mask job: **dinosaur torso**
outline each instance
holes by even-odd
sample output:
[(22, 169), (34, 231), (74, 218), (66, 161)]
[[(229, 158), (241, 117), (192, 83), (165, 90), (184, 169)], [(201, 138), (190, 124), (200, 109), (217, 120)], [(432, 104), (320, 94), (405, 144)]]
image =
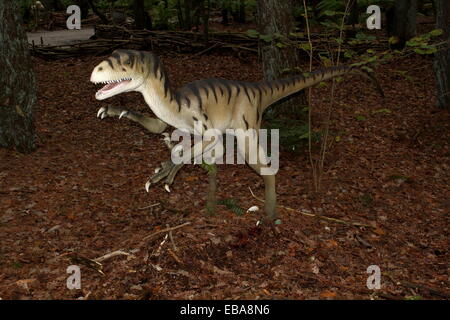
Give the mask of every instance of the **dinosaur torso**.
[[(331, 68), (315, 72), (309, 77), (300, 76), (272, 81), (266, 81), (254, 83), (235, 81), (223, 79), (205, 79), (190, 83), (175, 91), (170, 88), (168, 76), (160, 59), (151, 53), (129, 50), (118, 50), (94, 69), (90, 81), (108, 83), (106, 87), (111, 86), (108, 81), (118, 81), (115, 79), (132, 79), (129, 83), (123, 84), (123, 91), (114, 94), (133, 90), (141, 92), (146, 102), (159, 119), (176, 128), (183, 129), (193, 132), (195, 121), (201, 121), (204, 129), (214, 128), (223, 131), (229, 128), (242, 129), (259, 128), (264, 110), (270, 105), (283, 98), (327, 79), (347, 73), (351, 68), (346, 66), (335, 68)], [(115, 87), (104, 92), (114, 91)], [(128, 84), (132, 89), (127, 88)]]

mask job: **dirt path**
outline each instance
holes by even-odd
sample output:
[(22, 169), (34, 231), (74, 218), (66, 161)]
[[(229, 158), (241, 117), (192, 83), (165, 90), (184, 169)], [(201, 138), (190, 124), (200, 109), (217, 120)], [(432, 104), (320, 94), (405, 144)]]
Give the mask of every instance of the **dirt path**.
[(94, 28), (89, 27), (78, 30), (63, 30), (53, 31), (31, 32), (27, 33), (28, 42), (32, 44), (33, 40), (35, 44), (41, 44), (41, 38), (44, 45), (59, 45), (70, 44), (82, 41), (87, 40), (94, 34)]

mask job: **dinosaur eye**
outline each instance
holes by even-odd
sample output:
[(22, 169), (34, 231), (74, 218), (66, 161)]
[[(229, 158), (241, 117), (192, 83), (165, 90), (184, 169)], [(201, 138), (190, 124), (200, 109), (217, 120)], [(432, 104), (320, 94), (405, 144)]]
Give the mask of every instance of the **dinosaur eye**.
[(131, 62), (128, 58), (124, 63), (124, 64), (129, 65), (131, 64)]

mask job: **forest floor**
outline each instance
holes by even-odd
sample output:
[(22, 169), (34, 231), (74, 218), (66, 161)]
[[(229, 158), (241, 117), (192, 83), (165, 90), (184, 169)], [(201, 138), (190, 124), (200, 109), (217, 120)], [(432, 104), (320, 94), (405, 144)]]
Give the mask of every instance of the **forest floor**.
[[(353, 75), (337, 85), (335, 108), (332, 113), (331, 131), (335, 141), (327, 153), (321, 191), (314, 193), (308, 151), (297, 154), (282, 150), (277, 185), (281, 234), (277, 236), (255, 226), (263, 214), (261, 210), (239, 216), (220, 205), (216, 216), (208, 216), (204, 210), (208, 176), (200, 166), (186, 166), (179, 173), (170, 194), (160, 185), (154, 185), (148, 194), (143, 185), (161, 162), (168, 159), (169, 153), (160, 136), (148, 133), (136, 124), (115, 118), (98, 119), (95, 114), (101, 106), (114, 105), (152, 114), (138, 93), (124, 94), (103, 102), (94, 100), (96, 87), (89, 82), (90, 72), (103, 57), (86, 57), (49, 62), (33, 58), (37, 78), (38, 98), (35, 112), (39, 148), (28, 155), (0, 149), (0, 299), (422, 299), (450, 298), (449, 267), (449, 112), (436, 108), (435, 83), (431, 58), (412, 56), (376, 68), (376, 74), (386, 94), (384, 103), (367, 81)], [(166, 65), (174, 87), (205, 77), (219, 77), (257, 82), (263, 77), (257, 58), (215, 54), (199, 56), (161, 53), (161, 58)], [(250, 193), (249, 187), (261, 198), (263, 194), (263, 181), (246, 165), (219, 165), (219, 197), (235, 199), (245, 209), (255, 205), (263, 207)], [(331, 96), (329, 87), (313, 89), (313, 125), (321, 131)], [(66, 286), (69, 265), (81, 266), (81, 290), (69, 290)], [(367, 289), (368, 268), (375, 264), (381, 269), (381, 290)], [(89, 261), (120, 249), (130, 255), (113, 256), (102, 261), (102, 273)], [(306, 215), (306, 212), (346, 221), (345, 224)], [(172, 238), (166, 238), (165, 228), (182, 226), (171, 232)], [(367, 226), (354, 226), (353, 221)]]

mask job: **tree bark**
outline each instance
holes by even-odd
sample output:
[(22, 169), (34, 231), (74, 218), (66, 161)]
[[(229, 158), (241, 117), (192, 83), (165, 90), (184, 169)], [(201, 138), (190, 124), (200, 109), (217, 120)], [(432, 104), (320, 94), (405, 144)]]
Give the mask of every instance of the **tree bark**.
[[(277, 33), (283, 37), (288, 37), (291, 32), (294, 32), (294, 17), (292, 13), (293, 4), (291, 0), (257, 0), (257, 11), (259, 30), (260, 34), (265, 35), (271, 35), (274, 40), (270, 44), (260, 40), (260, 50), (262, 58), (263, 70), (265, 79), (270, 81), (281, 77), (285, 77), (290, 73), (294, 73), (295, 68), (299, 67), (299, 60), (296, 48), (290, 47), (279, 48), (276, 45), (279, 40), (274, 39)], [(281, 113), (286, 114), (290, 117), (296, 118), (300, 113), (303, 107), (307, 105), (306, 93), (303, 91), (297, 94), (295, 98), (285, 102), (278, 103), (271, 107), (266, 111), (267, 115), (272, 116)], [(286, 72), (286, 70), (291, 70), (291, 72)]]
[(145, 7), (144, 0), (134, 0), (133, 3), (134, 17), (135, 21), (135, 25), (138, 30), (142, 30), (144, 29), (151, 30), (152, 28), (152, 23), (151, 18), (145, 9)]
[[(450, 46), (447, 42), (435, 55), (435, 69), (437, 84), (438, 106), (441, 108), (450, 108)], [(436, 6), (437, 28), (444, 30), (444, 40), (450, 41), (450, 1), (446, 0), (436, 0)]]
[(19, 15), (19, 11), (15, 0), (2, 0), (0, 3), (0, 35), (0, 70), (0, 146), (15, 149), (20, 152), (29, 153), (35, 149), (35, 129), (32, 109), (36, 99), (35, 80), (26, 38)]
[(75, 4), (79, 6), (81, 11), (81, 19), (85, 19), (88, 17), (89, 11), (89, 4), (87, 0), (76, 0), (75, 3)]
[(392, 21), (388, 21), (389, 26), (388, 30), (390, 35), (398, 37), (398, 44), (393, 47), (399, 48), (403, 48), (408, 40), (412, 38), (416, 35), (416, 30), (417, 0), (397, 0), (394, 7), (388, 15), (388, 19)]

